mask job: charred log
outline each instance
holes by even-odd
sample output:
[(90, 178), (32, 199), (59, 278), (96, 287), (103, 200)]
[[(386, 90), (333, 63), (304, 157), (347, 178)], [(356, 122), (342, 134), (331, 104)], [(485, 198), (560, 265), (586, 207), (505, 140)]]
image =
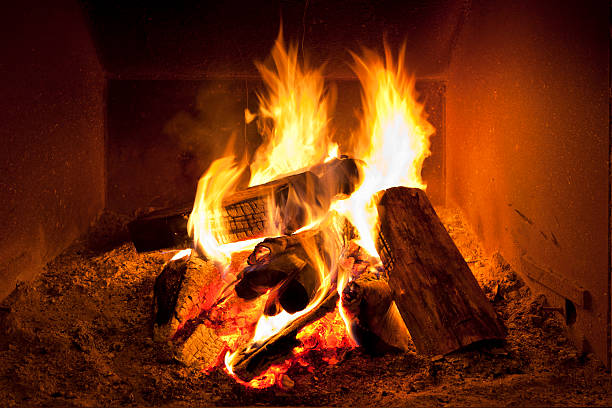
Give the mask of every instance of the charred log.
[(264, 312), (270, 315), (277, 314), (282, 308), (291, 314), (304, 309), (314, 297), (321, 283), (321, 278), (312, 254), (307, 254), (307, 248), (318, 252), (314, 255), (324, 259), (329, 258), (325, 252), (322, 235), (318, 232), (307, 231), (293, 236), (285, 236), (267, 239), (256, 246), (248, 261), (250, 265), (242, 271), (235, 289), (239, 297), (247, 300), (256, 298), (271, 290)]
[[(331, 201), (334, 197), (350, 195), (361, 181), (360, 162), (349, 158), (340, 158), (314, 166), (312, 170), (289, 176), (261, 185), (251, 187), (231, 194), (223, 199), (224, 219), (228, 233), (225, 242), (232, 242), (271, 235), (273, 231), (280, 231), (284, 234), (289, 234), (304, 226), (310, 219), (319, 217), (327, 213)], [(138, 252), (149, 251), (179, 245), (188, 241), (187, 221), (192, 208), (185, 206), (179, 208), (157, 211), (138, 218), (128, 225), (131, 237)]]
[(175, 208), (153, 211), (127, 224), (130, 237), (138, 252), (143, 252), (179, 246), (186, 247), (190, 241), (187, 232), (187, 225), (189, 216), (191, 212), (191, 206), (187, 205), (183, 205)]
[(156, 343), (159, 357), (164, 360), (175, 360), (187, 365), (203, 368), (212, 365), (225, 345), (212, 329), (203, 324), (195, 325), (187, 327), (187, 323), (200, 312), (202, 305), (206, 300), (206, 295), (214, 297), (215, 293), (204, 293), (203, 289), (210, 289), (212, 283), (221, 279), (214, 265), (194, 255), (187, 255), (180, 258), (171, 260), (166, 264), (157, 278), (154, 287), (154, 317), (153, 338)]
[(379, 229), (377, 248), (388, 274), (395, 301), (409, 331), (417, 351), (433, 355), (446, 354), (482, 340), (505, 338), (506, 331), (457, 248), (436, 214), (423, 190), (413, 188), (395, 187), (382, 192), (378, 205)]
[(331, 197), (337, 196), (348, 197), (354, 192), (361, 182), (363, 176), (361, 170), (363, 162), (359, 160), (350, 158), (346, 156), (342, 156), (321, 164), (313, 166), (310, 171), (319, 177), (323, 185), (327, 190), (326, 194)]
[(273, 364), (276, 362), (284, 361), (290, 354), (295, 346), (300, 345), (296, 336), (301, 329), (314, 322), (335, 309), (338, 298), (335, 288), (331, 288), (326, 296), (316, 307), (294, 320), (288, 325), (276, 334), (267, 339), (262, 343), (255, 343), (241, 350), (237, 351), (232, 361), (233, 371), (240, 379), (247, 382), (259, 376)]

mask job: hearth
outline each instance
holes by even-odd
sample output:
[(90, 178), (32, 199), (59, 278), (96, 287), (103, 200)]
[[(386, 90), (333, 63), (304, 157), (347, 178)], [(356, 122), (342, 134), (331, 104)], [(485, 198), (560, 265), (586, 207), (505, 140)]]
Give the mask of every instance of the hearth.
[[(372, 402), (395, 404), (422, 398), (432, 403), (492, 403), (495, 387), (510, 400), (567, 404), (581, 390), (580, 404), (606, 403), (611, 352), (610, 239), (609, 33), (604, 4), (457, 1), (423, 2), (234, 2), (214, 5), (190, 1), (176, 7), (68, 0), (55, 5), (10, 6), (5, 15), (12, 42), (7, 55), (3, 166), (3, 238), (0, 242), (0, 324), (3, 379), (0, 389), (9, 402), (43, 404), (51, 397), (96, 405), (94, 396), (116, 391), (123, 403), (158, 405), (186, 397), (189, 403), (238, 404), (319, 404), (323, 404), (356, 403), (366, 395), (352, 390), (351, 381), (376, 394)], [(537, 382), (561, 385), (542, 399), (535, 398)], [(384, 142), (388, 127), (407, 137)], [(77, 386), (78, 366), (86, 373), (87, 387)], [(486, 389), (487, 398), (471, 401), (469, 394)], [(129, 372), (131, 360), (145, 382)], [(40, 374), (34, 375), (35, 361), (44, 359)], [(576, 377), (586, 377), (576, 388), (568, 387)], [(520, 383), (533, 393), (519, 396)], [(64, 355), (70, 367), (61, 368), (59, 356)], [(107, 395), (105, 404), (120, 402)]]

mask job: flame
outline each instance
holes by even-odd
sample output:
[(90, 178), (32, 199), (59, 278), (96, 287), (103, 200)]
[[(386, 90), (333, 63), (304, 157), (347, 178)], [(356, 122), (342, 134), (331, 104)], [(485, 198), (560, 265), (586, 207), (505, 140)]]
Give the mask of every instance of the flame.
[[(350, 197), (333, 203), (326, 219), (309, 219), (306, 226), (298, 230), (296, 234), (319, 226), (323, 235), (327, 264), (316, 245), (304, 240), (304, 248), (322, 283), (314, 298), (304, 310), (291, 314), (284, 311), (274, 316), (263, 316), (262, 309), (249, 344), (254, 347), (265, 342), (297, 318), (316, 308), (332, 289), (340, 294), (351, 278), (351, 270), (340, 266), (342, 236), (338, 213), (348, 218), (358, 231), (360, 246), (376, 258), (375, 230), (378, 217), (376, 206), (376, 192), (395, 186), (426, 187), (420, 175), (423, 162), (429, 154), (429, 138), (435, 130), (425, 117), (423, 105), (417, 101), (414, 77), (409, 76), (404, 66), (405, 48), (401, 48), (396, 61), (386, 45), (384, 59), (366, 49), (362, 57), (353, 54), (355, 71), (363, 88), (362, 96), (363, 114), (358, 132), (353, 135), (351, 155), (364, 161), (362, 183)], [(325, 85), (321, 68), (308, 67), (304, 61), (298, 61), (297, 46), (285, 46), (281, 30), (273, 48), (271, 64), (256, 63), (268, 92), (259, 94), (260, 108), (256, 115), (245, 110), (245, 121), (257, 120), (264, 140), (251, 162), (249, 186), (264, 184), (277, 178), (338, 157), (339, 145), (332, 143), (329, 121), (335, 95)], [(223, 216), (222, 199), (237, 189), (242, 175), (247, 168), (246, 161), (236, 159), (230, 145), (225, 155), (214, 162), (199, 181), (194, 208), (187, 224), (197, 250), (225, 266), (229, 265), (232, 253), (252, 247), (263, 238), (226, 244), (227, 230)], [(236, 377), (232, 369), (239, 351), (227, 352), (224, 359), (226, 371), (242, 384), (257, 388), (267, 387), (279, 382), (294, 361), (301, 361), (311, 347), (327, 347), (331, 349), (355, 345), (348, 336), (349, 321), (343, 310), (340, 297), (337, 308), (330, 320), (326, 317), (302, 329), (297, 336), (303, 345), (296, 348), (292, 359), (272, 366), (261, 376), (247, 383)], [(269, 207), (271, 220), (278, 216)], [(334, 357), (329, 357), (330, 364), (338, 360)], [(232, 346), (236, 346), (237, 340), (231, 340)]]
[[(336, 156), (338, 146), (330, 141), (329, 113), (334, 103), (334, 94), (326, 88), (321, 68), (315, 69), (299, 63), (297, 46), (285, 46), (281, 29), (271, 53), (273, 63), (269, 66), (263, 63), (256, 63), (268, 92), (258, 94), (260, 109), (257, 115), (245, 109), (245, 120), (249, 122), (257, 118), (264, 141), (257, 150), (250, 166), (251, 177), (248, 186), (264, 184), (279, 177), (313, 165)], [(188, 228), (198, 251), (221, 263), (228, 264), (232, 252), (252, 248), (260, 239), (239, 243), (225, 243), (227, 228), (224, 222), (222, 203), (223, 198), (236, 190), (237, 183), (247, 166), (244, 160), (239, 162), (233, 154), (233, 143), (229, 142), (224, 157), (213, 162), (198, 184), (194, 207), (189, 219)], [(272, 205), (268, 205), (270, 225), (277, 225), (277, 215)], [(306, 207), (308, 215), (312, 212)], [(315, 224), (316, 219), (309, 222)]]
[(371, 254), (378, 256), (374, 242), (375, 230), (378, 217), (375, 195), (379, 191), (396, 186), (426, 188), (421, 176), (421, 171), (424, 159), (430, 155), (429, 138), (434, 133), (434, 128), (425, 118), (423, 105), (418, 102), (414, 87), (416, 79), (407, 74), (404, 66), (405, 54), (405, 47), (401, 48), (396, 62), (386, 45), (384, 60), (371, 51), (365, 50), (363, 58), (353, 54), (355, 71), (363, 88), (362, 94), (363, 116), (360, 130), (356, 137), (354, 156), (365, 161), (363, 184), (347, 199), (336, 203), (333, 208), (348, 218), (359, 231), (360, 239), (359, 244)]
[(176, 253), (170, 260), (170, 261), (174, 261), (179, 259), (191, 256), (192, 251), (193, 250), (189, 248), (187, 249), (181, 250)]
[(317, 69), (308, 67), (305, 61), (301, 64), (298, 60), (298, 50), (296, 45), (285, 46), (281, 29), (271, 54), (273, 66), (257, 63), (257, 67), (267, 88), (267, 94), (259, 94), (260, 109), (259, 116), (260, 130), (264, 138), (264, 143), (257, 151), (250, 169), (252, 174), (249, 186), (259, 185), (275, 179), (279, 176), (319, 163), (328, 155), (328, 149), (333, 147), (330, 142), (329, 116), (334, 100), (333, 93), (326, 88), (321, 68)]
[[(239, 250), (241, 246), (248, 245), (248, 243), (230, 244), (223, 245), (224, 240), (227, 230), (222, 212), (222, 199), (228, 194), (236, 190), (241, 175), (246, 168), (246, 163), (237, 161), (236, 157), (227, 151), (225, 156), (214, 161), (199, 181), (193, 209), (188, 221), (188, 230), (194, 239), (195, 248), (200, 252), (213, 259), (225, 264), (229, 263), (232, 252)], [(233, 143), (229, 143), (227, 150), (231, 150)], [(255, 242), (250, 244), (254, 246)]]

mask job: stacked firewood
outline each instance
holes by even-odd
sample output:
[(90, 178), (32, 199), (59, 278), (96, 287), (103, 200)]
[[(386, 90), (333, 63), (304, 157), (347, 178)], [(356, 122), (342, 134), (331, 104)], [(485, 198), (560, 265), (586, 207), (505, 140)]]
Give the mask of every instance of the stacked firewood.
[[(271, 317), (283, 311), (301, 314), (277, 333), (262, 343), (250, 343), (238, 349), (233, 359), (234, 373), (246, 381), (256, 377), (276, 361), (284, 359), (298, 343), (296, 336), (299, 330), (332, 311), (340, 304), (349, 320), (352, 337), (370, 352), (379, 353), (392, 349), (406, 351), (415, 346), (417, 352), (432, 355), (443, 355), (484, 340), (496, 340), (505, 338), (505, 329), (478, 285), (468, 266), (437, 216), (423, 190), (411, 188), (397, 187), (380, 192), (377, 197), (379, 218), (377, 243), (380, 260), (371, 257), (353, 243), (354, 232), (346, 219), (338, 240), (338, 222), (333, 223), (334, 231), (324, 222), (315, 229), (293, 234), (314, 216), (318, 218), (327, 213), (332, 199), (352, 194), (360, 180), (359, 161), (342, 158), (272, 182), (236, 193), (224, 200), (230, 241), (263, 236), (270, 230), (281, 230), (286, 235), (262, 240), (248, 257), (246, 264), (229, 287), (210, 289), (212, 280), (222, 281), (213, 264), (194, 254), (171, 261), (165, 266), (155, 284), (155, 339), (168, 350), (168, 355), (185, 363), (209, 367), (223, 350), (224, 344), (203, 316), (229, 296), (248, 301), (265, 298), (263, 313)], [(339, 295), (336, 280), (332, 279), (322, 284), (323, 278), (337, 276), (338, 270), (351, 276)], [(265, 217), (271, 204), (280, 217), (275, 221)], [(141, 236), (147, 224), (141, 219), (132, 226)], [(215, 302), (203, 298), (202, 289), (218, 298)]]

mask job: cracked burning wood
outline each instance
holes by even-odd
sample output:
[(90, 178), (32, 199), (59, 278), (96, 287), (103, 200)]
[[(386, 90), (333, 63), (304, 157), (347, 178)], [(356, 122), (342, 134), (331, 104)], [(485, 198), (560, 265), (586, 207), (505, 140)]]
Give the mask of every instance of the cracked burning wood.
[(262, 343), (254, 343), (243, 349), (236, 352), (232, 360), (232, 370), (240, 379), (247, 382), (259, 376), (273, 364), (285, 360), (292, 351), (300, 343), (295, 337), (301, 329), (314, 322), (335, 309), (338, 299), (338, 295), (335, 287), (331, 287), (322, 301), (314, 308), (291, 322), (284, 328), (280, 331), (267, 339)]
[[(257, 297), (269, 291), (264, 313), (275, 316), (282, 309), (290, 313), (304, 310), (317, 296), (322, 288), (318, 268), (331, 269), (332, 262), (339, 258), (342, 249), (354, 236), (354, 231), (345, 219), (332, 217), (321, 223), (318, 230), (309, 230), (293, 235), (266, 239), (256, 246), (248, 260), (249, 264), (236, 287), (236, 293), (241, 297)], [(244, 381), (249, 381), (262, 373), (271, 365), (278, 361), (284, 360), (299, 343), (295, 337), (299, 331), (335, 309), (338, 298), (334, 280), (327, 291), (323, 300), (313, 308), (289, 323), (286, 327), (261, 343), (255, 343), (237, 352), (232, 360), (234, 373)], [(337, 239), (340, 232), (341, 240)]]
[[(265, 236), (279, 230), (286, 234), (292, 233), (305, 225), (312, 217), (316, 218), (327, 213), (331, 201), (334, 197), (350, 195), (361, 181), (360, 161), (344, 157), (314, 166), (310, 170), (236, 192), (224, 198), (223, 205), (225, 213), (224, 219), (228, 232), (225, 242), (231, 242)], [(183, 206), (179, 208), (156, 211), (139, 218), (127, 224), (132, 240), (138, 252), (149, 251), (174, 246), (188, 241), (187, 222), (191, 209)]]
[[(249, 266), (242, 271), (235, 289), (239, 297), (249, 300), (260, 296), (271, 290), (264, 312), (268, 315), (275, 315), (283, 309), (290, 313), (294, 313), (304, 309), (314, 297), (321, 283), (321, 278), (316, 263), (318, 257), (324, 264), (329, 264), (329, 256), (326, 251), (322, 234), (318, 231), (306, 231), (296, 235), (268, 238), (258, 244), (248, 259)], [(309, 256), (308, 250), (313, 251)]]
[(198, 257), (193, 254), (186, 253), (181, 257), (168, 261), (155, 281), (154, 290), (154, 317), (153, 338), (158, 347), (159, 356), (164, 360), (176, 360), (187, 365), (205, 368), (212, 365), (221, 352), (225, 345), (212, 329), (203, 324), (195, 326), (181, 332), (181, 337), (177, 335), (190, 319), (197, 316), (204, 304), (211, 301), (216, 295), (218, 283), (221, 278), (214, 264)]
[[(353, 236), (353, 232), (345, 218), (336, 215), (325, 220), (318, 229), (301, 232), (297, 234), (266, 239), (257, 245), (248, 259), (248, 265), (241, 273), (235, 289), (239, 297), (249, 300), (256, 298), (270, 291), (264, 313), (268, 315), (275, 315), (283, 309), (289, 313), (295, 313), (305, 308), (314, 297), (321, 284), (321, 270), (330, 271), (332, 262), (340, 256), (341, 249)], [(340, 224), (342, 230), (338, 230)]]
[(389, 277), (395, 300), (418, 352), (435, 355), (446, 354), (482, 340), (496, 340), (505, 338), (506, 331), (457, 248), (436, 214), (423, 190), (413, 188), (395, 187), (382, 192), (378, 203), (379, 229), (377, 248)]

